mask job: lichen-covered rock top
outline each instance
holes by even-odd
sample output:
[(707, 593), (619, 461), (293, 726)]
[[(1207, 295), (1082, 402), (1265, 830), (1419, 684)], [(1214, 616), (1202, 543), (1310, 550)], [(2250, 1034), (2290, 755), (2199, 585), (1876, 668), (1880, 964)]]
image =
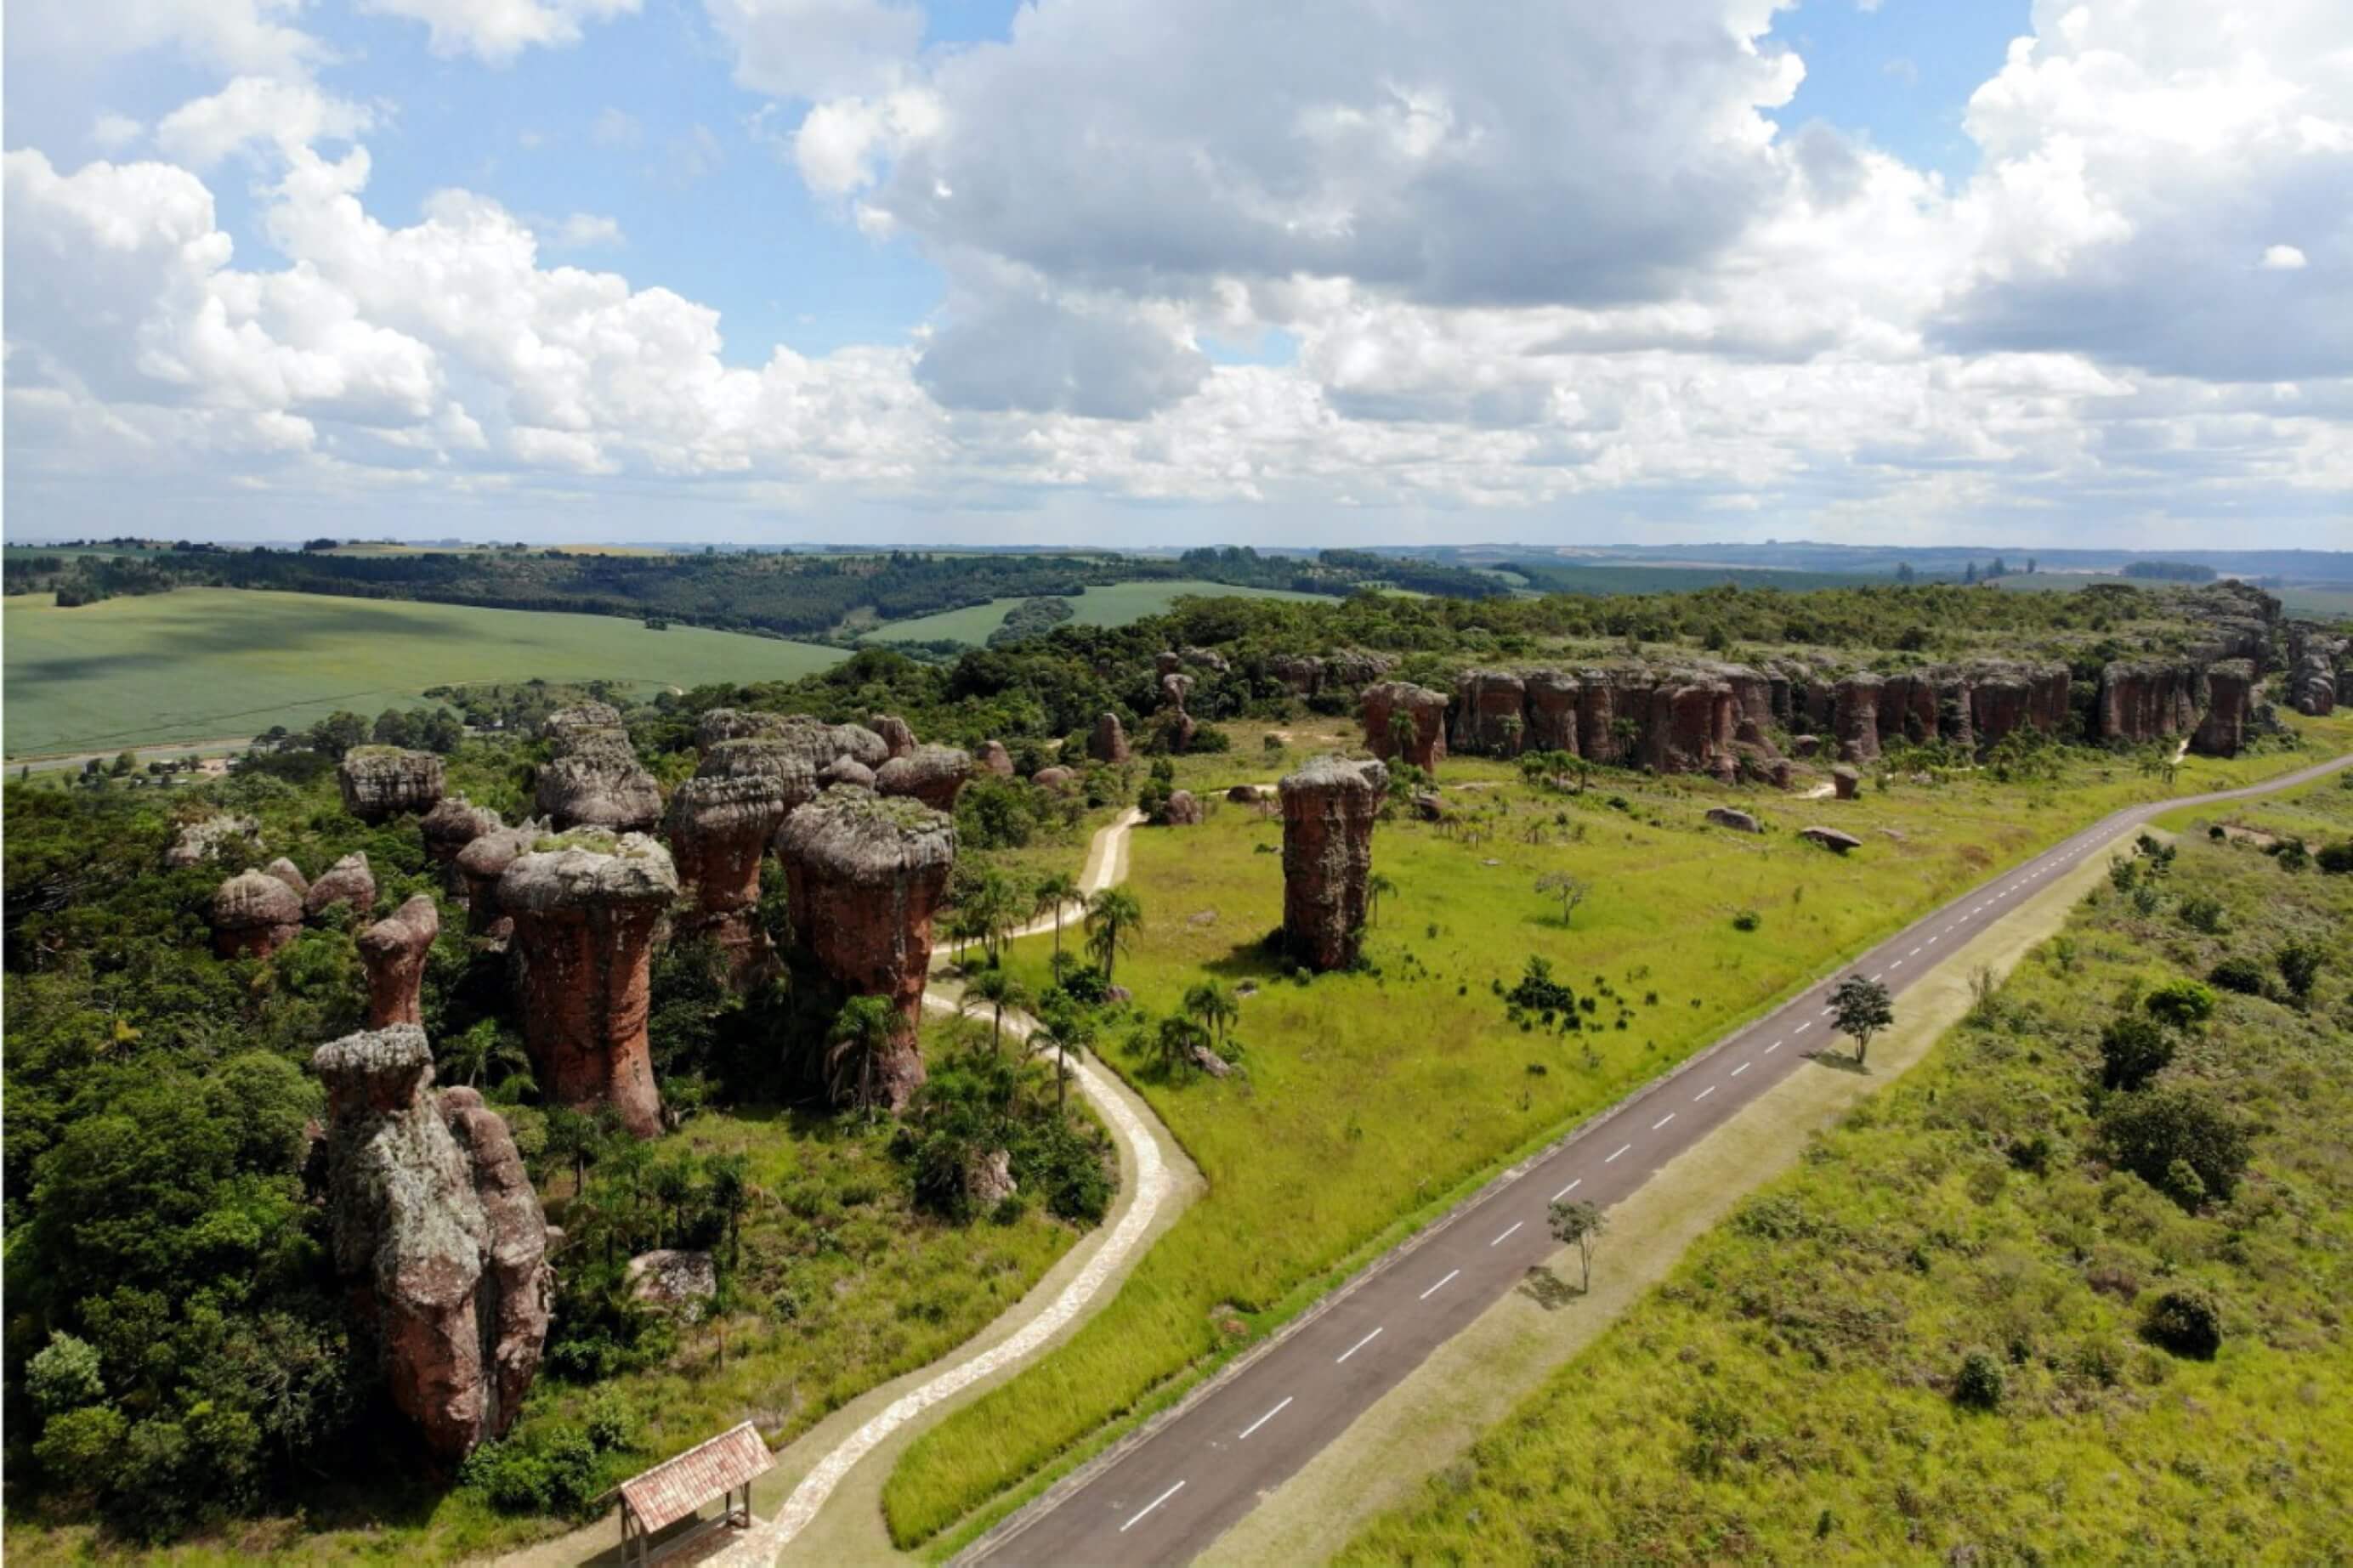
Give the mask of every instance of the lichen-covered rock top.
[(303, 900), (307, 914), (315, 918), (337, 903), (349, 904), (355, 912), (364, 915), (372, 910), (377, 898), (377, 886), (364, 852), (355, 852), (342, 858), (312, 882)]
[(584, 828), (565, 835), (543, 838), (506, 868), (498, 883), (498, 904), (510, 916), (543, 915), (568, 910), (633, 904), (666, 904), (676, 898), (681, 888), (670, 855), (659, 842), (639, 832), (620, 835)]
[(616, 731), (575, 731), (562, 745), (560, 754), (539, 770), (536, 786), (536, 805), (561, 825), (628, 829), (648, 828), (660, 818), (662, 802), (659, 783), (639, 763), (625, 734)]
[(1388, 781), (1388, 769), (1379, 761), (1353, 759), (1335, 754), (1314, 757), (1279, 781), (1278, 789), (1286, 805), (1296, 796), (1331, 793), (1361, 794), (1377, 797), (1386, 792)]
[(418, 826), (427, 854), (437, 860), (449, 862), (476, 839), (504, 826), (499, 813), (490, 807), (472, 805), (464, 795), (449, 795), (440, 798), (424, 816)]
[(560, 742), (577, 731), (597, 730), (614, 730), (622, 727), (622, 715), (613, 705), (599, 701), (591, 701), (554, 711), (542, 723), (541, 733), (543, 739)]
[(918, 743), (911, 726), (902, 717), (878, 713), (871, 717), (868, 727), (883, 741), (888, 749), (890, 761), (913, 754)]
[(794, 805), (803, 804), (818, 791), (818, 764), (813, 763), (806, 749), (789, 741), (774, 737), (747, 737), (720, 741), (702, 749), (697, 777), (712, 778), (764, 777), (776, 780)]
[(835, 786), (789, 816), (778, 837), (779, 847), (790, 858), (823, 868), (830, 878), (881, 885), (894, 884), (908, 873), (951, 866), (957, 843), (953, 819), (910, 796), (887, 796), (847, 786)]
[(236, 929), (299, 924), (304, 917), (303, 899), (279, 878), (262, 870), (248, 870), (225, 880), (215, 893), (212, 907), (212, 924), (217, 929)]
[(434, 1064), (429, 1045), (421, 1027), (406, 1024), (352, 1034), (315, 1048), (311, 1064), (327, 1089), (332, 1114), (339, 1119), (366, 1111), (385, 1112), (409, 1104), (430, 1079)]
[(875, 770), (849, 756), (837, 758), (819, 772), (815, 782), (819, 792), (840, 784), (871, 792), (876, 788), (878, 777)]
[(882, 795), (915, 797), (938, 811), (952, 810), (956, 795), (972, 772), (972, 758), (961, 749), (929, 744), (919, 746), (904, 756), (894, 756), (873, 773), (873, 788)]
[(338, 786), (346, 810), (364, 820), (376, 822), (401, 812), (427, 812), (441, 797), (444, 781), (444, 761), (435, 753), (387, 746), (362, 746), (347, 752), (337, 765)]
[(167, 867), (181, 868), (195, 865), (213, 856), (232, 840), (244, 839), (259, 845), (259, 820), (251, 816), (219, 814), (185, 826), (164, 857)]
[(718, 708), (706, 712), (698, 722), (697, 742), (706, 752), (726, 741), (754, 739), (779, 742), (805, 760), (813, 770), (820, 770), (839, 757), (851, 756), (869, 768), (878, 767), (892, 754), (889, 742), (872, 731), (858, 724), (830, 724), (807, 714), (785, 714)]
[(526, 822), (514, 826), (491, 829), (468, 843), (459, 854), (456, 861), (459, 870), (470, 878), (496, 879), (518, 857), (529, 852), (533, 845), (550, 830), (543, 824)]
[(682, 833), (714, 834), (746, 830), (756, 825), (763, 835), (772, 830), (790, 807), (786, 782), (764, 773), (725, 776), (700, 775), (682, 784), (673, 794), (666, 823), (673, 837)]

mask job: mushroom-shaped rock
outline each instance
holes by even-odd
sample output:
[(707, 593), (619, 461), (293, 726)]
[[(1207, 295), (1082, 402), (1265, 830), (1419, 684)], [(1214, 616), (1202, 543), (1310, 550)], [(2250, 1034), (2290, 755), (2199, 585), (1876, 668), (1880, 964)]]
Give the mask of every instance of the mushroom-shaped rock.
[(957, 843), (953, 819), (912, 798), (883, 796), (849, 787), (835, 787), (789, 816), (776, 841), (788, 878), (789, 907), (795, 940), (830, 980), (846, 992), (887, 997), (906, 1026), (881, 1075), (892, 1107), (902, 1108), (924, 1075), (913, 1043), (931, 952), (933, 918), (945, 893)]
[(303, 900), (280, 879), (261, 870), (248, 870), (225, 880), (216, 891), (209, 914), (216, 952), (226, 959), (240, 956), (268, 957), (298, 936), (303, 916)]
[(440, 928), (438, 907), (431, 897), (421, 893), (411, 897), (391, 916), (364, 929), (355, 941), (366, 973), (369, 994), (368, 1027), (422, 1023), (420, 995), (423, 969)]
[(411, 1025), (349, 1036), (318, 1048), (312, 1065), (327, 1087), (331, 1120), (326, 1140), (328, 1209), (335, 1268), (351, 1286), (364, 1332), (376, 1344), (395, 1406), (417, 1423), (428, 1446), (446, 1460), (459, 1458), (511, 1426), (538, 1364), (552, 1290), (544, 1224), (505, 1124), (469, 1090), (451, 1090), (438, 1107), (430, 1094), (432, 1059), (423, 1032)]
[(1841, 855), (1861, 846), (1862, 840), (1851, 834), (1823, 826), (1809, 826), (1799, 830), (1798, 837), (1823, 847)]
[(1088, 755), (1096, 761), (1113, 765), (1124, 763), (1130, 759), (1130, 748), (1124, 726), (1117, 714), (1107, 711), (1100, 715), (1087, 742)]
[(659, 784), (639, 763), (623, 731), (610, 730), (574, 730), (559, 738), (560, 753), (538, 771), (536, 805), (559, 827), (586, 826), (629, 832), (652, 826), (659, 818), (663, 805)]
[(911, 796), (939, 811), (952, 811), (956, 796), (972, 772), (971, 757), (963, 750), (926, 744), (903, 756), (895, 756), (875, 772), (873, 787), (883, 795)]
[(1066, 793), (1075, 785), (1078, 775), (1071, 768), (1057, 765), (1051, 765), (1039, 769), (1032, 776), (1031, 782), (1039, 787), (1057, 793)]
[(377, 896), (377, 888), (365, 852), (354, 852), (340, 858), (311, 884), (303, 901), (307, 917), (316, 920), (337, 903), (348, 904), (354, 915), (364, 916), (373, 910)]
[(510, 864), (527, 852), (547, 830), (538, 824), (527, 822), (514, 826), (495, 828), (478, 837), (462, 849), (454, 863), (468, 908), (468, 929), (472, 934), (503, 940), (512, 925), (498, 902), (498, 884)]
[(1155, 672), (1163, 677), (1182, 670), (1185, 663), (1183, 656), (1176, 650), (1164, 650), (1155, 656)]
[(1750, 813), (1735, 808), (1718, 806), (1710, 808), (1706, 813), (1706, 820), (1713, 824), (1737, 831), (1754, 834), (1761, 833), (1763, 829), (1756, 817)]
[(817, 773), (815, 783), (818, 793), (840, 785), (872, 791), (877, 788), (878, 775), (874, 769), (849, 755), (843, 755), (836, 758)]
[(746, 738), (721, 742), (703, 750), (697, 777), (711, 779), (760, 777), (774, 781), (788, 811), (814, 798), (823, 786), (805, 750), (789, 742), (773, 738)]
[(678, 877), (695, 890), (694, 925), (728, 954), (731, 976), (740, 984), (754, 976), (769, 958), (768, 943), (756, 921), (761, 866), (767, 846), (791, 808), (783, 785), (772, 777), (752, 775), (723, 778), (698, 777), (681, 784), (671, 798), (667, 831)]
[(421, 818), (419, 828), (427, 856), (437, 864), (452, 868), (462, 850), (476, 839), (504, 826), (497, 811), (473, 805), (462, 795), (445, 795)]
[(1162, 706), (1180, 710), (1184, 710), (1196, 683), (1194, 677), (1179, 672), (1173, 671), (1161, 674), (1158, 681)]
[(1382, 763), (1327, 756), (1315, 759), (1280, 781), (1279, 791), (1283, 815), (1284, 926), (1286, 946), (1295, 961), (1320, 972), (1341, 968), (1355, 961), (1365, 921), (1374, 825), (1388, 787), (1388, 772)]
[(373, 745), (356, 747), (346, 752), (337, 766), (337, 782), (346, 811), (366, 822), (380, 822), (401, 813), (427, 813), (443, 796), (444, 760), (434, 752)]
[(1835, 798), (1841, 800), (1853, 800), (1859, 797), (1861, 784), (1861, 774), (1855, 768), (1839, 763), (1831, 769)]
[(620, 729), (623, 721), (621, 714), (613, 705), (600, 701), (591, 701), (555, 710), (542, 722), (541, 738), (561, 744), (583, 732)]
[(909, 756), (915, 752), (918, 742), (911, 727), (903, 718), (896, 715), (875, 714), (871, 717), (868, 727), (881, 739), (888, 750), (887, 761)]
[(1166, 800), (1162, 817), (1163, 824), (1170, 826), (1198, 826), (1203, 822), (1203, 809), (1198, 800), (1188, 791), (1178, 789), (1171, 792)]
[(253, 817), (220, 813), (184, 827), (164, 858), (167, 867), (176, 868), (195, 865), (217, 854), (226, 845), (241, 840), (259, 847), (259, 821)]
[(283, 882), (300, 897), (307, 898), (310, 889), (309, 880), (293, 861), (284, 857), (280, 857), (269, 862), (264, 868), (267, 873)]
[(976, 757), (977, 765), (982, 769), (1000, 778), (1012, 778), (1015, 774), (1015, 767), (1009, 752), (1000, 741), (990, 740), (984, 742)]
[(1821, 742), (1820, 737), (1812, 734), (1799, 734), (1792, 738), (1790, 749), (1792, 755), (1801, 759), (1811, 759), (1820, 751)]
[(1401, 760), (1432, 774), (1446, 753), (1445, 721), (1449, 698), (1442, 692), (1407, 682), (1394, 681), (1369, 685), (1363, 693), (1361, 711), (1366, 747), (1384, 761)]
[(628, 1131), (646, 1138), (660, 1131), (660, 1106), (649, 1057), (648, 999), (650, 952), (657, 928), (680, 890), (673, 861), (660, 844), (642, 835), (579, 830), (515, 859), (501, 876), (496, 900), (512, 922), (526, 1042), (542, 1090), (555, 1103), (579, 1110), (611, 1104)]

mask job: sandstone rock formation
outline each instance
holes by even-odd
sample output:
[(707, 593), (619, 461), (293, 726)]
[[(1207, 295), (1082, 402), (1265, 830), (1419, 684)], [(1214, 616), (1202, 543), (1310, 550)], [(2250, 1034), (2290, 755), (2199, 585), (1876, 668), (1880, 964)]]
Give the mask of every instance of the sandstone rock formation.
[[(559, 828), (585, 826), (628, 832), (651, 827), (659, 819), (663, 809), (659, 785), (640, 764), (625, 731), (617, 726), (594, 726), (574, 719), (559, 728), (555, 719), (549, 720), (548, 734), (557, 749), (554, 757), (538, 771), (535, 805)], [(582, 710), (566, 710), (565, 714), (578, 714)]]
[(1734, 808), (1718, 806), (1710, 808), (1705, 814), (1706, 820), (1712, 824), (1745, 833), (1760, 834), (1764, 830), (1756, 817), (1749, 813)]
[(1873, 762), (1880, 756), (1879, 704), (1884, 684), (1880, 677), (1866, 672), (1846, 677), (1836, 683), (1833, 730), (1840, 761), (1850, 763)]
[(971, 757), (960, 749), (924, 744), (904, 756), (894, 757), (874, 773), (872, 787), (882, 795), (913, 797), (937, 811), (952, 812), (956, 796), (972, 772)]
[(876, 770), (892, 755), (890, 743), (873, 731), (857, 724), (830, 724), (808, 715), (720, 709), (708, 710), (698, 722), (697, 743), (705, 751), (726, 740), (756, 739), (779, 742), (803, 757), (815, 773), (843, 756)]
[(2295, 622), (2287, 628), (2286, 696), (2292, 708), (2307, 716), (2325, 716), (2332, 713), (2346, 692), (2349, 656), (2353, 656), (2353, 638), (2339, 637), (2311, 622)]
[(554, 711), (541, 723), (541, 737), (560, 746), (574, 737), (586, 732), (614, 730), (622, 727), (622, 716), (616, 707), (608, 703), (593, 700)]
[[(723, 741), (703, 749), (697, 777), (716, 780), (755, 778), (769, 780), (776, 788), (787, 812), (815, 798), (826, 784), (822, 773), (811, 764), (805, 751), (791, 742), (772, 738), (746, 738)], [(838, 757), (833, 764), (862, 769), (863, 765)]]
[(1856, 769), (1841, 763), (1831, 770), (1835, 799), (1852, 801), (1860, 796), (1861, 774)]
[(503, 826), (497, 811), (471, 805), (463, 795), (445, 795), (421, 818), (419, 828), (427, 858), (443, 867), (453, 892), (463, 885), (455, 873), (455, 862), (466, 847), (480, 837)]
[(1010, 1169), (1010, 1151), (1001, 1147), (976, 1152), (964, 1167), (963, 1179), (965, 1200), (975, 1214), (987, 1215), (1015, 1194), (1018, 1187)]
[(2243, 658), (2218, 661), (2205, 669), (2205, 711), (2190, 739), (2191, 749), (2206, 756), (2233, 757), (2242, 750), (2250, 735), (2255, 698), (2256, 671), (2253, 662)]
[(429, 1095), (433, 1062), (423, 1032), (411, 1025), (346, 1037), (319, 1048), (312, 1061), (328, 1091), (327, 1188), (334, 1263), (351, 1290), (363, 1327), (377, 1346), (395, 1405), (417, 1424), (433, 1452), (453, 1461), (509, 1430), (537, 1368), (553, 1289), (544, 1222), (505, 1123), (470, 1089)]
[(347, 904), (355, 916), (364, 917), (371, 913), (376, 901), (377, 889), (365, 852), (357, 852), (343, 857), (311, 883), (303, 900), (307, 917), (315, 919), (338, 903)]
[(430, 895), (412, 895), (393, 915), (364, 929), (355, 941), (366, 973), (369, 995), (368, 1027), (421, 1024), (421, 981), (427, 956), (440, 931), (438, 910)]
[(1220, 675), (1229, 673), (1231, 666), (1224, 655), (1213, 649), (1194, 646), (1187, 646), (1178, 650), (1183, 663), (1198, 668), (1208, 669)]
[(267, 873), (283, 882), (300, 897), (307, 898), (310, 889), (309, 880), (297, 865), (290, 858), (280, 857), (269, 862), (264, 868)]
[(1862, 840), (1851, 834), (1823, 826), (1810, 826), (1799, 830), (1798, 837), (1821, 846), (1841, 855), (1861, 846)]
[(690, 931), (707, 936), (728, 955), (730, 977), (739, 987), (755, 979), (766, 966), (771, 948), (756, 920), (762, 862), (769, 844), (792, 807), (783, 784), (775, 777), (754, 774), (724, 777), (699, 776), (680, 785), (670, 802), (666, 830), (678, 878), (693, 889), (695, 903)]
[(1076, 785), (1078, 775), (1071, 768), (1057, 765), (1039, 769), (1032, 776), (1031, 783), (1037, 786), (1059, 794), (1066, 793)]
[(1294, 962), (1322, 972), (1343, 968), (1355, 961), (1366, 912), (1366, 883), (1371, 870), (1372, 831), (1389, 781), (1387, 767), (1379, 762), (1327, 756), (1314, 759), (1280, 781), (1279, 791), (1283, 815), (1284, 930), (1286, 946)]
[(1015, 767), (1009, 752), (1000, 741), (989, 740), (983, 744), (977, 757), (978, 766), (999, 778), (1012, 778), (1015, 774)]
[(423, 814), (442, 798), (444, 761), (434, 752), (371, 745), (352, 748), (337, 765), (338, 785), (346, 811), (366, 822), (376, 823), (404, 812)]
[(1161, 750), (1180, 754), (1189, 749), (1199, 728), (1187, 709), (1187, 702), (1196, 683), (1193, 677), (1177, 672), (1161, 674), (1159, 680), (1161, 706), (1155, 726)]
[(535, 841), (550, 830), (543, 825), (529, 821), (513, 826), (492, 829), (479, 836), (460, 851), (454, 864), (468, 910), (469, 933), (503, 942), (511, 933), (512, 922), (499, 905), (498, 888), (505, 870), (517, 858), (531, 851)]
[(1162, 817), (1163, 824), (1170, 826), (1198, 826), (1203, 822), (1203, 809), (1198, 799), (1188, 791), (1180, 789), (1172, 791), (1167, 798)]
[(2097, 739), (2103, 742), (2134, 744), (2187, 735), (2196, 728), (2200, 711), (2200, 669), (2187, 658), (2171, 660), (2113, 661), (2103, 668), (2099, 692)]
[(216, 953), (224, 958), (245, 956), (267, 957), (296, 939), (304, 915), (303, 900), (283, 880), (264, 871), (247, 870), (225, 880), (215, 892), (209, 913)]
[(216, 855), (230, 843), (239, 841), (259, 847), (259, 821), (252, 816), (219, 814), (185, 826), (164, 856), (165, 866), (175, 868), (195, 865)]
[(522, 855), (505, 868), (498, 883), (497, 905), (512, 922), (525, 1038), (540, 1087), (551, 1102), (579, 1110), (610, 1103), (630, 1132), (648, 1138), (660, 1131), (660, 1105), (650, 1065), (647, 1026), (649, 960), (658, 926), (680, 890), (673, 861), (662, 846), (644, 835), (581, 830), (566, 836), (553, 848)]
[(1096, 761), (1113, 765), (1124, 764), (1130, 758), (1130, 747), (1123, 724), (1115, 713), (1106, 711), (1100, 716), (1089, 739), (1087, 748), (1089, 756)]
[(837, 758), (819, 771), (814, 780), (818, 794), (839, 784), (872, 791), (878, 787), (879, 778), (877, 772), (852, 757), (845, 755)]
[(933, 916), (945, 895), (957, 842), (953, 819), (913, 799), (835, 787), (789, 816), (777, 840), (788, 879), (789, 907), (795, 940), (828, 978), (846, 992), (887, 997), (905, 1024), (903, 1037), (881, 1074), (891, 1107), (900, 1110), (923, 1080), (923, 1064), (913, 1044), (931, 952)]
[(1295, 695), (1303, 697), (1314, 695), (1321, 689), (1324, 675), (1324, 660), (1313, 655), (1277, 655), (1269, 661), (1269, 670)]
[(1821, 742), (1820, 737), (1811, 734), (1799, 734), (1792, 738), (1790, 751), (1792, 755), (1801, 759), (1810, 759), (1817, 755), (1820, 749)]
[(1452, 749), (1465, 752), (1511, 756), (1521, 751), (1525, 729), (1525, 683), (1520, 676), (1507, 671), (1473, 669), (1457, 678)]
[(870, 721), (869, 728), (882, 740), (887, 749), (886, 761), (910, 756), (917, 748), (917, 741), (911, 728), (904, 719), (895, 715), (875, 714)]
[(1446, 720), (1448, 699), (1444, 693), (1411, 683), (1392, 680), (1367, 686), (1361, 699), (1361, 711), (1366, 747), (1384, 762), (1399, 759), (1433, 775), (1446, 753)]

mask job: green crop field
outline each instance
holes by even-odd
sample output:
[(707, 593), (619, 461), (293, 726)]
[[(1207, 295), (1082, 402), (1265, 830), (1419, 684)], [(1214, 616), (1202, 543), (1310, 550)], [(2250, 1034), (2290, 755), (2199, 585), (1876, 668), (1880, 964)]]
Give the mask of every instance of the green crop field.
[[(2345, 1074), (2353, 879), (2291, 868), (2248, 846), (2189, 832), (2168, 866), (2142, 861), (2130, 890), (2103, 886), (1904, 1080), (1866, 1103), (1695, 1247), (1669, 1278), (1403, 1508), (1369, 1527), (1339, 1559), (1364, 1564), (1558, 1561), (1653, 1563), (2323, 1563), (2342, 1561), (2353, 1522), (2353, 1335), (2343, 1306), (2353, 1287), (2353, 1080)], [(2241, 1126), (2251, 1159), (2234, 1187), (2211, 1188), (2192, 1166), (2112, 1168), (2103, 1119), (2201, 1101)], [(2215, 985), (2211, 1019), (2162, 1026), (2169, 1060), (2144, 1088), (2103, 1087), (2102, 1031), (2165, 985), (2208, 977), (2236, 963), (2237, 984)], [(2353, 835), (2353, 792), (2333, 781), (2233, 817), (2324, 844)], [(2169, 1338), (2155, 1309), (2179, 1291), (2219, 1309), (2220, 1344)], [(2320, 951), (2320, 975), (2299, 998), (2278, 957), (2294, 942)]]
[[(1117, 626), (1166, 612), (1179, 595), (1314, 600), (1326, 596), (1288, 591), (1232, 586), (1202, 581), (1131, 583), (1088, 588), (1071, 603), (1076, 625)], [(1022, 600), (1002, 597), (986, 604), (875, 626), (864, 635), (874, 642), (954, 640), (980, 647), (997, 627), (1007, 611)]]
[[(1261, 945), (1281, 919), (1280, 822), (1219, 800), (1203, 827), (1135, 832), (1129, 877), (1149, 922), (1114, 975), (1147, 1014), (1164, 1014), (1204, 977), (1259, 987), (1242, 1005), (1243, 1070), (1225, 1080), (1162, 1078), (1139, 1047), (1108, 1038), (1098, 1048), (1149, 1100), (1207, 1175), (1210, 1190), (1140, 1264), (1118, 1298), (1063, 1347), (913, 1444), (885, 1489), (890, 1528), (902, 1544), (930, 1538), (1043, 1469), (1070, 1463), (1106, 1426), (1172, 1400), (1187, 1380), (1295, 1313), (1361, 1261), (1527, 1149), (1547, 1141), (1892, 930), (2118, 805), (2162, 790), (2120, 761), (2076, 752), (2052, 784), (2000, 785), (1983, 773), (1868, 791), (1861, 801), (1802, 800), (1689, 781), (1608, 773), (1584, 795), (1533, 787), (1495, 762), (1448, 759), (1451, 800), (1482, 826), (1475, 838), (1399, 819), (1379, 826), (1374, 865), (1396, 883), (1366, 942), (1372, 971), (1294, 982)], [(2302, 721), (2308, 750), (2189, 763), (2175, 787), (2182, 794), (2279, 773), (2353, 742), (2353, 721)], [(1596, 1007), (1574, 1032), (1513, 1023), (1500, 996), (1535, 955)], [(1180, 781), (1197, 792), (1278, 772), (1237, 726), (1235, 753), (1181, 763)], [(1570, 870), (1592, 889), (1567, 924), (1533, 885), (1546, 870)], [(1843, 859), (1794, 838), (1791, 829), (1821, 821), (1861, 835), (1864, 847)], [(1774, 831), (1759, 837), (1708, 826), (1704, 809), (1722, 800), (1757, 810)], [(1012, 961), (1034, 990), (1047, 984), (1047, 939), (1018, 942)]]
[(6, 754), (9, 758), (258, 733), (274, 724), (305, 726), (341, 708), (372, 715), (437, 685), (494, 680), (605, 679), (644, 686), (795, 679), (828, 667), (846, 656), (825, 647), (682, 627), (656, 632), (631, 619), (269, 592), (193, 588), (60, 610), (46, 595), (11, 599), (5, 612)]

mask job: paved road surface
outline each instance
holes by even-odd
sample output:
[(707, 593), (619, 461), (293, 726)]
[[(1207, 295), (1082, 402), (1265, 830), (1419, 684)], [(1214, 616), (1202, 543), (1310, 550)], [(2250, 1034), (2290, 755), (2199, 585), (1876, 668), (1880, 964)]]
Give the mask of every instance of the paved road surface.
[[(1835, 980), (1824, 982), (1700, 1053), (1688, 1066), (1593, 1122), (1512, 1182), (1441, 1221), (1419, 1247), (1376, 1266), (1351, 1292), (1270, 1349), (1238, 1375), (1212, 1386), (1104, 1467), (1050, 1493), (976, 1545), (971, 1560), (1019, 1564), (1156, 1564), (1189, 1561), (1441, 1345), (1556, 1250), (1546, 1226), (1549, 1204), (1565, 1196), (1611, 1206), (1834, 1037), (1826, 1003)], [(2170, 799), (2121, 810), (1909, 926), (1842, 970), (1878, 978), (1899, 996), (1912, 980), (2120, 832), (2165, 811), (2287, 789), (2353, 763), (2349, 755), (2246, 788)]]

